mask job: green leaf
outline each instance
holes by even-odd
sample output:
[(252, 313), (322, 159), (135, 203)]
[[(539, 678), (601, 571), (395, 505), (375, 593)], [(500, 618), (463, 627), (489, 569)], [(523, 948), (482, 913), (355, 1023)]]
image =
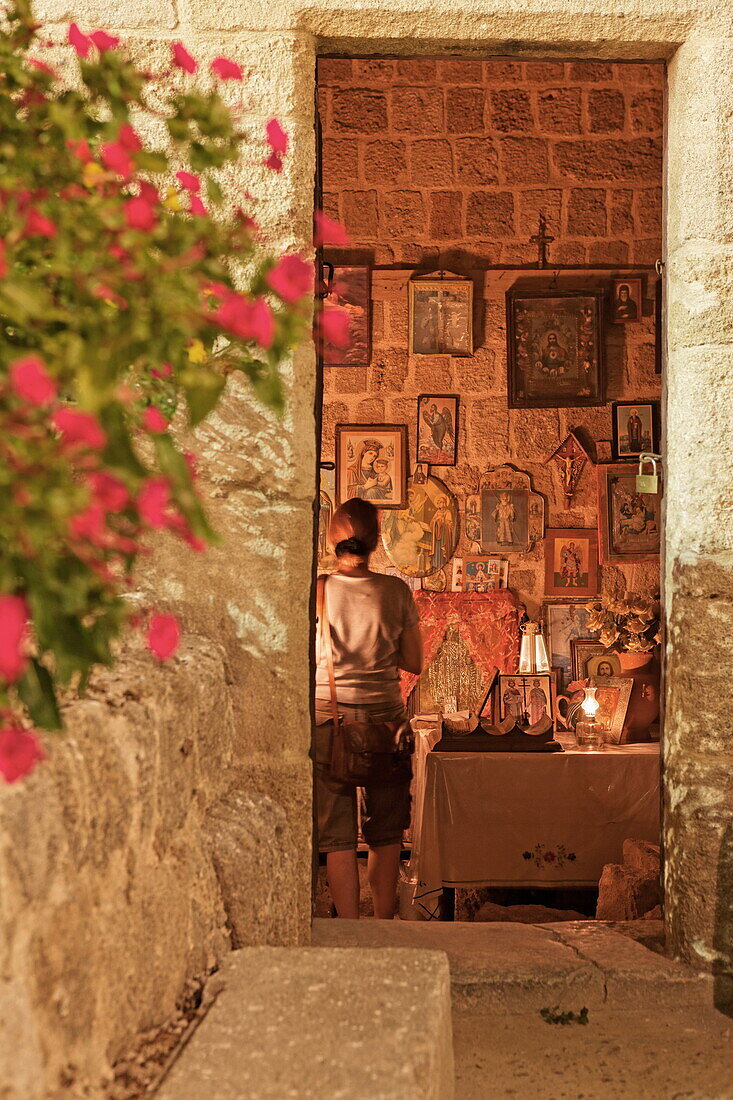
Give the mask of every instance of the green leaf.
[(194, 426), (201, 422), (215, 406), (225, 385), (225, 379), (221, 374), (203, 367), (188, 366), (179, 373), (179, 380), (184, 392), (189, 412), (190, 424)]
[(47, 669), (33, 659), (25, 675), (18, 685), (18, 694), (25, 705), (33, 724), (43, 729), (56, 730), (63, 728), (62, 722), (56, 698), (52, 679)]

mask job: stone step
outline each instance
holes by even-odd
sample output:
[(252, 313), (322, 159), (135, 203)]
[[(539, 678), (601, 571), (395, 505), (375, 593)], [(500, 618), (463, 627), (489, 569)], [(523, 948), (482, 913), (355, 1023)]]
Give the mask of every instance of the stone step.
[(452, 1100), (454, 1083), (449, 970), (444, 954), (411, 948), (383, 950), (266, 947), (235, 950), (212, 980), (222, 986), (210, 1010), (179, 1057), (158, 1094), (158, 1100), (416, 1100)]
[(636, 1008), (705, 1004), (712, 1002), (712, 981), (709, 975), (696, 973), (683, 965), (658, 954), (601, 922), (583, 921), (543, 925), (525, 925), (505, 923), (431, 922), (323, 919), (314, 921), (312, 943), (320, 947), (411, 948), (446, 952), (450, 968), (454, 1010), (487, 1013), (529, 1013), (557, 1005), (564, 1010), (607, 1007)]

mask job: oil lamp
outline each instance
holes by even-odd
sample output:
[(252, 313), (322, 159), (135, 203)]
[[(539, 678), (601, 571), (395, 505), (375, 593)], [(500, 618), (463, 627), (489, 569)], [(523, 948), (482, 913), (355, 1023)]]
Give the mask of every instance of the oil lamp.
[(519, 674), (532, 675), (539, 672), (550, 673), (550, 667), (544, 640), (538, 623), (529, 620), (522, 628), (522, 634), (519, 665)]
[(597, 687), (585, 687), (585, 696), (580, 705), (582, 716), (577, 723), (575, 729), (577, 748), (589, 751), (601, 749), (603, 745), (605, 726), (595, 718), (601, 705), (597, 697)]

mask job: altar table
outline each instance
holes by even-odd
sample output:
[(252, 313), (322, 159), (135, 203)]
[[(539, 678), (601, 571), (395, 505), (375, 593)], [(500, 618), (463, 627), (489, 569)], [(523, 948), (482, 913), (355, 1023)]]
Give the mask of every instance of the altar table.
[[(659, 844), (659, 744), (637, 744), (587, 752), (571, 749), (561, 753), (425, 753), (423, 775), (415, 775), (420, 792), (413, 825), (413, 856), (409, 875), (414, 884), (414, 901), (429, 913), (434, 912), (443, 887), (584, 887), (597, 886), (604, 864), (622, 862), (622, 844), (627, 837)], [(435, 731), (421, 730), (422, 739), (435, 740)]]

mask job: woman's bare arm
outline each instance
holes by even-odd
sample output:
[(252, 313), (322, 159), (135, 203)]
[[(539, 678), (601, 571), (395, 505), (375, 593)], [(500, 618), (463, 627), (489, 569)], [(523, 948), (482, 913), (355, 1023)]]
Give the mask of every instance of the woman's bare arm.
[(423, 645), (421, 632), (419, 624), (406, 627), (400, 638), (398, 654), (398, 667), (417, 676), (422, 672), (423, 664)]

